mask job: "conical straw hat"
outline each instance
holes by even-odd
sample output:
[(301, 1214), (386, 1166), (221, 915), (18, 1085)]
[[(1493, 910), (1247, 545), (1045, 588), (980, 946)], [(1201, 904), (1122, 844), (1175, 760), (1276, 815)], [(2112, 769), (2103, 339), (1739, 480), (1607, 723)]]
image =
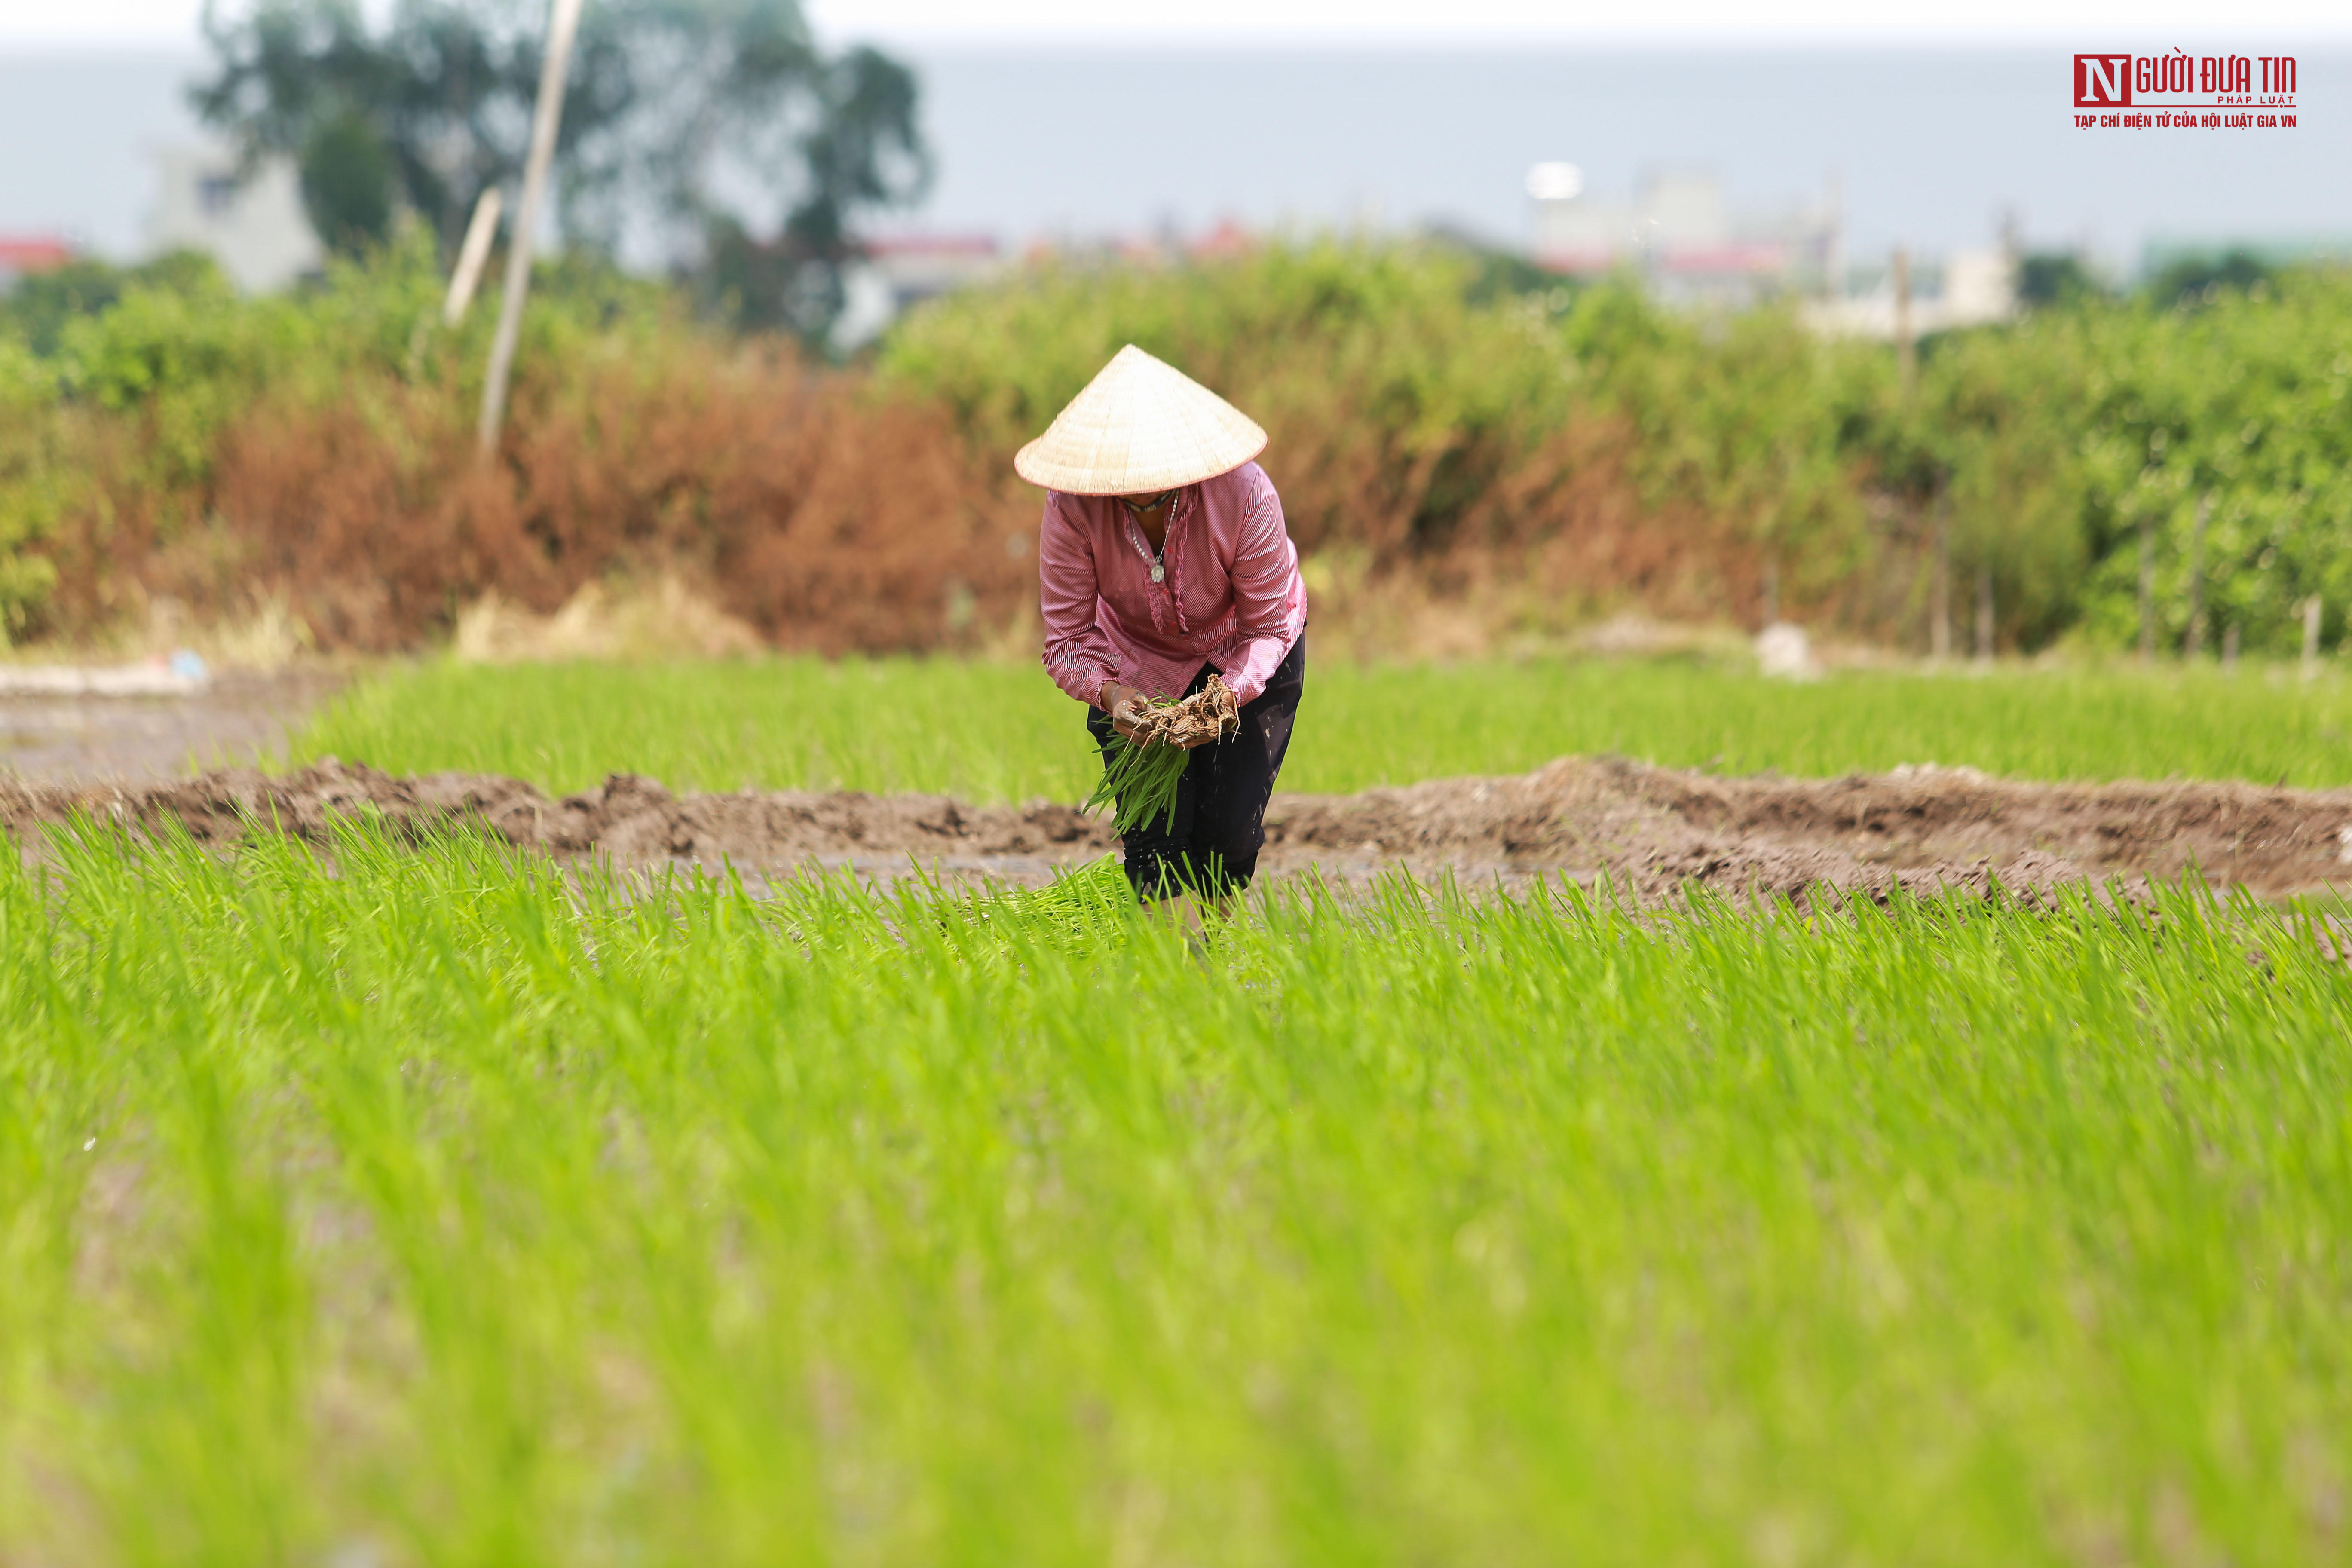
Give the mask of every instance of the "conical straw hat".
[(1161, 361), (1130, 344), (1123, 348), (1059, 415), (1045, 433), (1022, 448), (1013, 460), (1017, 474), (1033, 484), (1066, 493), (1083, 495), (1152, 494), (1226, 473), (1260, 454), (1267, 445), (1266, 432), (1230, 404)]

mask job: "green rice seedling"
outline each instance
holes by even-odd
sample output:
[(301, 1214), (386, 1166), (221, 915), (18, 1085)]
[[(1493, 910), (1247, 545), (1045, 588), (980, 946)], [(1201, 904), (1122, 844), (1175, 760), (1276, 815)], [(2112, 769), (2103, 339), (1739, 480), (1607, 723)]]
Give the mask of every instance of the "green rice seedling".
[(1107, 805), (1113, 807), (1113, 831), (1125, 835), (1157, 819), (1172, 822), (1181, 780), (1191, 759), (1188, 752), (1162, 743), (1139, 743), (1123, 736), (1116, 736), (1104, 747), (1105, 763), (1101, 777), (1082, 808), (1090, 814)]
[(839, 877), (750, 896), (740, 882), (562, 867), (455, 832), (411, 847), (361, 821), (315, 848), (264, 836), (229, 855), (84, 826), (38, 871), (0, 856), (0, 1559), (74, 1563), (1087, 1562), (2030, 1563), (2194, 1556), (2287, 1565), (2340, 1562), (2352, 1437), (2352, 1008), (2331, 908), (2270, 909), (2179, 889), (2140, 907), (2073, 896), (2049, 914), (1940, 900), (1816, 917), (1713, 904), (1636, 912), (1570, 887), (1485, 896), (1391, 879), (1362, 896), (1298, 883), (1255, 895), (1205, 957), (1129, 906), (1108, 862), (1033, 893), (872, 892)]
[[(1280, 785), (1286, 791), (1341, 793), (1450, 776), (1526, 772), (1562, 755), (1621, 755), (1668, 766), (1822, 777), (1929, 762), (2046, 780), (2228, 778), (2320, 788), (2352, 784), (2352, 683), (2271, 679), (2282, 671), (1998, 670), (1979, 675), (1864, 670), (1799, 685), (1698, 664), (1594, 659), (1354, 665), (1335, 659), (1313, 664)], [(643, 665), (469, 666), (441, 662), (383, 671), (356, 682), (291, 743), (284, 763), (332, 755), (400, 773), (475, 769), (522, 777), (557, 794), (588, 787), (614, 770), (644, 773), (676, 790), (801, 789), (942, 792), (979, 803), (1086, 800), (1102, 780), (1097, 755), (1075, 744), (1082, 711), (1033, 668), (954, 661), (772, 659)]]
[(1201, 692), (1181, 700), (1154, 699), (1134, 738), (1119, 734), (1103, 747), (1104, 773), (1082, 809), (1090, 813), (1108, 804), (1114, 806), (1114, 830), (1123, 836), (1157, 819), (1172, 825), (1182, 778), (1191, 761), (1190, 743), (1220, 742), (1230, 737), (1239, 726), (1239, 707), (1219, 675), (1211, 674)]

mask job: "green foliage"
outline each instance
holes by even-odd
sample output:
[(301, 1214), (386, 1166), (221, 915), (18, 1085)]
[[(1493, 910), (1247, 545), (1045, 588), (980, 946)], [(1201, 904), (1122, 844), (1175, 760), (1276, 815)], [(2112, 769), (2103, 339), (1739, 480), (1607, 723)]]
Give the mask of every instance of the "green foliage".
[(1523, 308), (1472, 309), (1465, 297), (1478, 277), (1474, 262), (1453, 247), (1396, 247), (1325, 242), (1259, 251), (1241, 259), (1170, 269), (1069, 265), (1032, 268), (1001, 288), (959, 293), (920, 307), (889, 334), (878, 359), (884, 385), (944, 402), (982, 449), (1008, 452), (1038, 431), (1123, 343), (1133, 342), (1221, 391), (1268, 428), (1291, 478), (1310, 470), (1320, 482), (1285, 486), (1286, 518), (1305, 548), (1340, 545), (1413, 556), (1444, 549), (1496, 491), (1496, 481), (1561, 426), (1570, 403), (1565, 367)]
[(137, 415), (143, 428), (142, 460), (161, 485), (181, 483), (208, 471), (219, 427), (254, 399), (276, 371), (299, 374), (311, 339), (305, 312), (288, 301), (241, 302), (216, 273), (189, 289), (130, 286), (112, 306), (100, 314), (77, 318), (65, 329), (58, 354), (64, 385), (72, 397), (116, 415)]
[[(1662, 311), (1628, 281), (1524, 293), (1496, 288), (1493, 273), (1454, 247), (1321, 243), (1171, 270), (1057, 268), (1032, 270), (1008, 285), (934, 300), (893, 330), (879, 357), (884, 379), (944, 399), (984, 445), (1008, 449), (1043, 426), (1122, 342), (1134, 342), (1222, 391), (1275, 432), (1276, 468), (1318, 462), (1299, 449), (1349, 430), (1374, 472), (1362, 489), (1410, 497), (1404, 542), (1421, 550), (1453, 542), (1461, 523), (1579, 413), (1624, 422), (1633, 437), (1626, 458), (1652, 504), (1685, 503), (1733, 521), (1736, 531), (1785, 556), (1794, 581), (1823, 589), (1855, 571), (1871, 552), (1856, 481), (1861, 436), (1892, 393), (1882, 354), (1812, 340), (1790, 315), (1773, 310), (1720, 322)], [(1290, 508), (1286, 509), (1303, 543), (1372, 544), (1346, 491), (1324, 511)]]
[[(439, 324), (444, 279), (428, 236), (413, 230), (360, 259), (336, 258), (316, 283), (283, 296), (240, 297), (208, 260), (184, 254), (129, 270), (93, 266), (26, 280), (0, 312), (0, 636), (54, 632), (56, 558), (71, 557), (100, 575), (100, 599), (142, 571), (136, 551), (167, 543), (193, 527), (236, 527), (215, 505), (217, 471), (233, 434), (264, 417), (320, 410), (362, 414), (394, 443), (414, 442), (416, 427), (470, 420), (495, 310), (479, 310), (454, 333)], [(590, 257), (568, 256), (541, 267), (519, 363), (518, 402), (563, 396), (580, 365), (602, 354), (649, 364), (715, 346), (688, 325), (665, 286), (623, 276)], [(195, 604), (199, 614), (237, 612), (242, 604)]]
[(1971, 584), (1984, 566), (1992, 568), (1996, 602), (2011, 639), (2031, 647), (2047, 643), (2075, 623), (2097, 542), (2092, 486), (2080, 463), (2082, 388), (2075, 380), (2080, 350), (2064, 340), (2081, 317), (2042, 313), (2002, 331), (1957, 333), (1933, 344), (1915, 405), (1881, 440), (1885, 472), (1903, 475), (1922, 508), (1945, 507), (1955, 576)]
[(1830, 916), (1627, 913), (1572, 891), (1476, 902), (1389, 882), (1355, 905), (1305, 894), (1256, 901), (1197, 959), (1170, 925), (1124, 911), (1103, 868), (1043, 895), (876, 898), (844, 886), (625, 882), (453, 838), (410, 847), (357, 824), (320, 854), (265, 835), (232, 858), (84, 828), (65, 837), (48, 881), (0, 856), (0, 1552), (13, 1561), (110, 1563), (2028, 1563), (2197, 1554), (2285, 1567), (2341, 1560), (2337, 1497), (2352, 1467), (2351, 994), (2316, 918), (2174, 894), (2149, 910), (2074, 902), (2051, 916), (1954, 904)]
[[(947, 454), (992, 498), (1011, 451), (1037, 431), (1124, 342), (1136, 342), (1225, 393), (1268, 427), (1289, 527), (1303, 548), (1439, 590), (1481, 572), (1507, 579), (1548, 541), (1622, 528), (1621, 557), (1654, 557), (1648, 584), (1698, 580), (1676, 612), (1749, 620), (1759, 566), (1799, 616), (1919, 647), (1937, 518), (1947, 525), (1960, 618), (1981, 571), (1990, 571), (2001, 647), (2034, 649), (2068, 637), (2111, 648), (2137, 641), (2139, 530), (2154, 538), (2159, 647), (2186, 643), (2198, 507), (2211, 497), (2201, 562), (2208, 653), (2236, 626), (2249, 651), (2286, 655), (2300, 644), (2302, 603), (2319, 595), (2331, 647), (2352, 620), (2352, 271), (2306, 268), (2174, 309), (2095, 296), (1927, 342), (1907, 398), (1885, 345), (1820, 340), (1783, 309), (1711, 318), (1662, 310), (1624, 281), (1519, 292), (1457, 247), (1321, 243), (1182, 268), (1045, 266), (923, 306), (892, 331), (877, 357), (880, 391), (946, 410), (971, 445)], [(263, 402), (379, 410), (395, 402), (455, 426), (478, 391), (489, 310), (452, 334), (436, 324), (442, 278), (431, 237), (412, 232), (290, 297), (236, 299), (212, 268), (184, 258), (126, 273), (89, 268), (23, 282), (3, 309), (64, 387), (31, 405), (18, 444), (122, 514), (156, 518), (163, 532), (205, 516), (224, 431)], [(590, 363), (667, 363), (710, 348), (667, 289), (578, 251), (541, 269), (517, 397), (563, 399)], [(789, 267), (726, 309), (746, 319), (798, 310)], [(1583, 614), (1574, 575), (1528, 587)], [(19, 515), (56, 516), (55, 490)]]
[(1890, 443), (1895, 379), (1884, 355), (1858, 344), (1819, 342), (1787, 310), (1768, 309), (1718, 321), (1664, 312), (1625, 283), (1587, 295), (1559, 322), (1559, 336), (1580, 387), (1598, 408), (1624, 416), (1638, 438), (1632, 462), (1653, 502), (1683, 501), (1732, 522), (1790, 568), (1793, 585), (1822, 593), (1864, 571), (1877, 542), (1868, 536), (1860, 480)]
[[(1960, 677), (1858, 671), (1801, 685), (1699, 664), (1594, 660), (1358, 666), (1310, 658), (1307, 687), (1281, 784), (1286, 791), (1345, 793), (1439, 777), (1527, 772), (1564, 754), (1619, 754), (1670, 766), (1826, 776), (1930, 762), (2036, 779), (2230, 778), (2322, 788), (2352, 785), (2352, 687), (2336, 676), (2307, 685), (2270, 671), (2011, 670)], [(522, 776), (556, 794), (585, 789), (615, 769), (642, 773), (679, 790), (786, 789), (946, 792), (974, 802), (1085, 801), (1103, 776), (1079, 707), (1033, 668), (950, 661), (775, 659), (715, 663), (482, 666), (436, 660), (361, 681), (338, 697), (291, 745), (293, 763), (331, 755), (403, 773), (460, 769)]]
[(60, 510), (63, 488), (70, 481), (54, 450), (54, 410), (58, 393), (55, 374), (25, 345), (0, 331), (0, 648), (23, 628), (28, 616), (39, 607), (56, 576), (53, 563), (28, 549), (52, 531)]
[(2233, 248), (2215, 256), (2185, 256), (2162, 268), (2145, 286), (2148, 299), (2159, 308), (2194, 304), (2229, 291), (2242, 292), (2274, 280), (2277, 269), (2252, 252)]
[(2148, 310), (2118, 304), (2033, 322), (2013, 333), (2020, 376), (2041, 382), (2052, 413), (2074, 445), (2071, 457), (2046, 442), (2042, 457), (2015, 468), (2048, 487), (2075, 489), (2092, 565), (2081, 599), (2085, 627), (2100, 641), (2126, 647), (2137, 633), (2137, 531), (2144, 519), (2156, 534), (2159, 646), (2178, 648), (2186, 636), (2195, 512), (2202, 497), (2214, 501), (2203, 556), (2210, 652), (2225, 625), (2238, 624), (2248, 647), (2285, 654), (2299, 645), (2301, 600), (2321, 594), (2332, 644), (2352, 608), (2352, 270), (2284, 273), (2275, 286), (2221, 295), (2195, 309)]
[[(2292, 647), (2303, 595), (2322, 594), (2332, 642), (2352, 595), (2352, 416), (2342, 399), (2352, 351), (2352, 270), (2301, 269), (2242, 289), (2200, 290), (2195, 309), (2158, 309), (2084, 290), (2008, 325), (1948, 334), (1925, 344), (1916, 389), (1904, 397), (1884, 345), (1818, 341), (1791, 312), (1771, 308), (1727, 318), (1670, 313), (1621, 282), (1553, 295), (1497, 293), (1454, 250), (1325, 244), (1173, 270), (1050, 268), (934, 302), (897, 327), (880, 356), (885, 379), (944, 400), (985, 444), (1006, 450), (1041, 427), (1122, 342), (1134, 341), (1223, 391), (1273, 429), (1286, 489), (1329, 429), (1353, 429), (1391, 489), (1413, 490), (1412, 540), (1442, 542), (1483, 498), (1526, 486), (1518, 463), (1579, 417), (1616, 419), (1631, 436), (1619, 453), (1654, 509), (1694, 508), (1760, 548), (1791, 593), (1851, 623), (1919, 636), (1936, 508), (1947, 508), (1955, 574), (1965, 585), (1990, 568), (2003, 645), (2039, 647), (2079, 626), (2108, 647), (2134, 638), (2138, 518), (2157, 520), (2164, 646), (2179, 647), (2188, 613), (2189, 533), (2197, 495), (2217, 497), (2205, 562), (2213, 628), (2235, 621), (2252, 648)], [(1345, 506), (1292, 520), (1304, 544), (1366, 542)]]
[[(130, 275), (107, 308), (64, 322), (54, 360), (66, 404), (115, 415), (140, 431), (133, 483), (161, 492), (201, 483), (211, 472), (224, 427), (266, 395), (298, 401), (360, 399), (385, 384), (442, 384), (458, 396), (478, 386), (491, 311), (478, 311), (464, 333), (449, 334), (437, 323), (443, 280), (428, 237), (415, 233), (359, 260), (337, 260), (318, 286), (298, 293), (248, 298), (236, 295), (215, 268), (189, 269), (164, 280)], [(551, 363), (613, 330), (668, 323), (675, 316), (665, 289), (622, 277), (586, 258), (553, 260), (540, 269), (521, 363), (527, 384), (562, 374)]]
[(0, 336), (14, 331), (38, 355), (48, 358), (59, 351), (68, 324), (79, 319), (101, 314), (118, 301), (128, 289), (146, 288), (173, 293), (215, 297), (226, 287), (215, 261), (201, 252), (178, 249), (133, 267), (121, 268), (99, 259), (79, 258), (60, 268), (19, 278), (0, 298)]
[[(1459, 424), (1488, 427), (1507, 421), (1516, 397), (1542, 393), (1524, 352), (1505, 352), (1480, 364), (1478, 351), (1501, 349), (1517, 335), (1507, 317), (1469, 310), (1462, 297), (1474, 274), (1469, 260), (1453, 250), (1324, 243), (1259, 250), (1242, 259), (1167, 268), (1050, 263), (1024, 269), (1007, 284), (945, 296), (917, 308), (888, 335), (878, 362), (885, 378), (943, 399), (963, 423), (995, 444), (1026, 437), (1043, 426), (1123, 343), (1130, 342), (1219, 384), (1278, 392), (1304, 374), (1337, 380), (1400, 427), (1409, 442), (1416, 430), (1438, 435)], [(1556, 390), (1535, 412), (1564, 406)]]
[(2016, 295), (2029, 309), (2077, 304), (2104, 293), (2105, 289), (2081, 255), (2072, 252), (2028, 254), (2019, 258)]
[[(215, 268), (193, 269), (166, 282), (131, 278), (108, 308), (65, 322), (53, 364), (64, 395), (59, 416), (110, 421), (135, 433), (124, 467), (108, 475), (119, 498), (152, 510), (167, 528), (192, 521), (217, 461), (223, 431), (266, 396), (291, 401), (364, 398), (372, 384), (414, 379), (433, 373), (464, 375), (470, 368), (450, 360), (432, 324), (440, 289), (428, 239), (418, 236), (362, 265), (338, 261), (320, 288), (298, 294), (249, 298), (236, 295)], [(553, 302), (544, 314), (558, 317), (564, 307)], [(426, 346), (441, 350), (427, 360), (418, 354)]]

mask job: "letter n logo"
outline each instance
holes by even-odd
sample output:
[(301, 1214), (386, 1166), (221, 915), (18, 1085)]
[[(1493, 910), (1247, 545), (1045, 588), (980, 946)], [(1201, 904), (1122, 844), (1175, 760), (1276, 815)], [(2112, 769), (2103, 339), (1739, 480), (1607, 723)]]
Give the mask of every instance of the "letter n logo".
[(2079, 109), (2128, 107), (2133, 103), (2131, 75), (2133, 56), (2126, 54), (2078, 54), (2074, 56), (2074, 107)]

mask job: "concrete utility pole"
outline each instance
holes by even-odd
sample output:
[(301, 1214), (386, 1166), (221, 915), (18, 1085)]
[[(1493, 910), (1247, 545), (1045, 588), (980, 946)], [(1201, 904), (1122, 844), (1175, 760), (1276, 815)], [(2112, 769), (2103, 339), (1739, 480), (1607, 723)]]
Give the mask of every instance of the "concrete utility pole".
[(2143, 510), (2138, 521), (2139, 556), (2138, 591), (2139, 629), (2139, 660), (2144, 665), (2152, 664), (2155, 651), (2154, 595), (2154, 547), (2151, 518)]
[(536, 103), (520, 205), (512, 227), (504, 291), (484, 392), (478, 434), (480, 454), (486, 458), (496, 453), (529, 279), (532, 247), (560, 121), (570, 55), (583, 0), (552, 0), (547, 46)]
[(1916, 348), (1912, 314), (1911, 270), (1907, 248), (1899, 247), (1894, 252), (1892, 268), (1899, 387), (1906, 399), (1910, 395), (1916, 376)]
[(2192, 661), (2200, 656), (2204, 632), (2202, 557), (2206, 532), (2213, 500), (2212, 493), (2209, 489), (2200, 499), (2193, 528), (2189, 575), (2189, 609), (2184, 657)]
[(2315, 679), (2318, 674), (2322, 617), (2322, 598), (2315, 593), (2307, 598), (2303, 606), (2304, 616), (2301, 677), (2307, 681)]
[(1825, 238), (1822, 259), (1822, 296), (1825, 300), (1834, 302), (1844, 297), (1848, 281), (1843, 222), (1843, 187), (1842, 172), (1832, 169), (1827, 175), (1824, 197), (1824, 227)]
[(493, 240), (503, 203), (502, 193), (494, 185), (481, 192), (463, 239), (444, 306), (443, 320), (446, 327), (454, 328), (462, 321), (476, 290)]

